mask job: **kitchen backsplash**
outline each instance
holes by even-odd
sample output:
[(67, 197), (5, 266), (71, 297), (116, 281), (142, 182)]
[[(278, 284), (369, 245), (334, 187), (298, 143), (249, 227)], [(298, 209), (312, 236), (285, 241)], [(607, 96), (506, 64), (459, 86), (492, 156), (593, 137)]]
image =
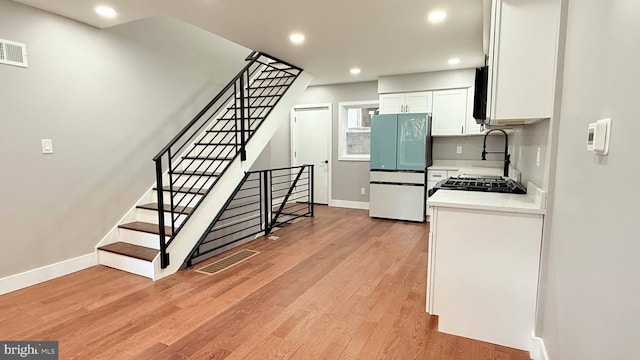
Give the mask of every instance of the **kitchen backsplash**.
[[(530, 181), (548, 190), (548, 172), (547, 165), (548, 161), (549, 127), (550, 120), (544, 120), (537, 123), (525, 126), (516, 130), (512, 142), (514, 149), (511, 158), (512, 163), (517, 169), (521, 171), (521, 182), (525, 184)], [(538, 147), (541, 153), (538, 156)]]
[[(433, 160), (481, 160), (481, 156), (483, 144), (483, 136), (467, 136), (433, 137)], [(504, 147), (504, 136), (492, 135), (487, 138), (487, 151), (503, 151)], [(503, 160), (502, 154), (488, 154), (486, 160)], [(462, 146), (462, 154), (456, 154), (457, 146)], [(511, 144), (513, 135), (509, 134), (509, 141)]]
[[(517, 129), (509, 133), (509, 149), (511, 165), (521, 172), (521, 183), (526, 184), (529, 180), (546, 189), (548, 188), (548, 172), (547, 167), (549, 127), (549, 119)], [(449, 137), (433, 137), (433, 160), (480, 160), (483, 144), (483, 136), (468, 136), (464, 137), (453, 136)], [(492, 136), (487, 138), (487, 151), (504, 151), (504, 136)], [(503, 160), (502, 154), (488, 154), (486, 160)], [(456, 151), (458, 146), (462, 146), (462, 153), (458, 155)], [(539, 162), (537, 162), (538, 154), (538, 148), (540, 148)]]

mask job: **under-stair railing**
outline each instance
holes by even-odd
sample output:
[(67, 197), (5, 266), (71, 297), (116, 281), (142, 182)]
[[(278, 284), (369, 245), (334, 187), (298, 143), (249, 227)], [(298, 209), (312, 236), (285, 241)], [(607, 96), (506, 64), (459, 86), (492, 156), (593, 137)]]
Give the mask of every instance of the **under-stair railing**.
[(246, 66), (154, 157), (156, 173), (156, 186), (159, 226), (161, 267), (166, 268), (170, 262), (167, 248), (202, 200), (212, 189), (234, 159), (239, 156), (243, 162), (246, 158), (245, 146), (302, 71), (300, 68), (261, 52), (252, 52), (246, 59)]
[(214, 218), (185, 261), (187, 267), (191, 267), (194, 263), (205, 260), (219, 252), (227, 249), (239, 242), (260, 234), (268, 235), (274, 228), (283, 226), (303, 217), (312, 217), (314, 213), (313, 192), (313, 177), (314, 169), (313, 164), (293, 167), (263, 170), (246, 172), (244, 178), (227, 201), (218, 215)]

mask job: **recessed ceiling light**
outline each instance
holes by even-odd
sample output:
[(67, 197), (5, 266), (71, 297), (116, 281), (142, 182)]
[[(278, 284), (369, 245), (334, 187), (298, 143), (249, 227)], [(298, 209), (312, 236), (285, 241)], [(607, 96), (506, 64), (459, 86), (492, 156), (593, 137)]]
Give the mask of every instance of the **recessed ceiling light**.
[(96, 13), (103, 17), (108, 18), (114, 18), (118, 15), (116, 11), (112, 7), (101, 5), (103, 6), (97, 6), (95, 9)]
[(292, 33), (289, 38), (292, 43), (296, 45), (302, 44), (305, 40), (305, 36), (303, 34), (299, 33)]
[(455, 65), (460, 63), (460, 59), (458, 58), (452, 58), (448, 60), (448, 64), (451, 65)]
[(427, 20), (431, 23), (435, 23), (433, 24), (439, 23), (445, 20), (447, 15), (446, 12), (438, 10), (439, 11), (433, 11), (428, 15)]
[(359, 68), (352, 68), (350, 71), (351, 74), (353, 75), (357, 75), (361, 73), (361, 69)]

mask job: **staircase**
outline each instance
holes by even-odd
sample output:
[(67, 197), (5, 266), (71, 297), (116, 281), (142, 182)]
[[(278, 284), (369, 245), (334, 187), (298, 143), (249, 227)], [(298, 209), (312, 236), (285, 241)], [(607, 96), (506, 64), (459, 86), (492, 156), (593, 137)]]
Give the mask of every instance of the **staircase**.
[(100, 264), (137, 274), (156, 280), (174, 273), (181, 267), (228, 200), (280, 125), (288, 120), (290, 110), (311, 80), (311, 76), (292, 65), (263, 53), (252, 52), (247, 58), (248, 63), (238, 75), (160, 151), (154, 159), (156, 167), (156, 184), (148, 190), (120, 222), (97, 246), (98, 260)]

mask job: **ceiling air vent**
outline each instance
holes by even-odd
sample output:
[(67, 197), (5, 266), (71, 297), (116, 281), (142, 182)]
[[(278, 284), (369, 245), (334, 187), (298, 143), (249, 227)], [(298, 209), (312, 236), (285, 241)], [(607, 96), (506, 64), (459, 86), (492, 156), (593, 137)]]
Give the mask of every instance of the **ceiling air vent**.
[(23, 67), (28, 67), (27, 60), (26, 45), (21, 43), (0, 39), (0, 64), (5, 64)]

